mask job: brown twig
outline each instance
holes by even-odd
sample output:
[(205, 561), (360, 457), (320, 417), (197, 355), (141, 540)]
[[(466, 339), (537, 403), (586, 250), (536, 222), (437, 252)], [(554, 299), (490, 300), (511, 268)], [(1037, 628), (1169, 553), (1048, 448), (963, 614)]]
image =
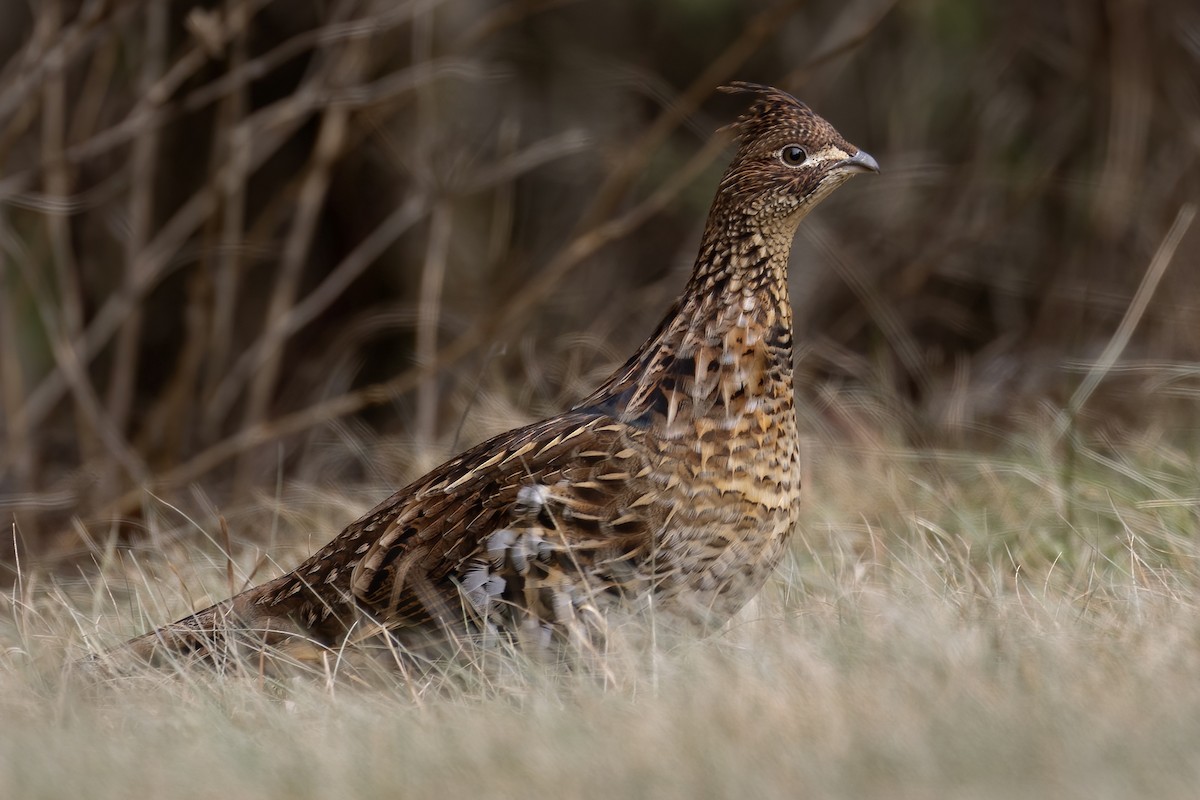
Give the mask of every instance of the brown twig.
[[(330, 181), (332, 167), (342, 154), (346, 139), (349, 110), (337, 105), (328, 108), (324, 113), (306, 174), (301, 186), (291, 229), (285, 241), (282, 257), (262, 329), (264, 360), (252, 379), (243, 423), (244, 427), (254, 426), (264, 419), (273, 396), (282, 362), (282, 340), (274, 333), (278, 328), (277, 322), (294, 304), (301, 277)], [(331, 58), (333, 63), (311, 77), (319, 93), (322, 82), (331, 81), (337, 83), (354, 82), (363, 67), (361, 55), (347, 48)]]
[(695, 112), (716, 86), (725, 83), (767, 39), (775, 34), (779, 25), (797, 10), (799, 2), (785, 2), (759, 13), (743, 29), (740, 36), (728, 45), (655, 120), (626, 151), (626, 155), (610, 173), (596, 194), (589, 209), (580, 222), (581, 229), (592, 227), (601, 219), (608, 217), (643, 169), (653, 153), (680, 123)]
[[(154, 213), (156, 164), (159, 146), (159, 130), (148, 126), (136, 140), (131, 159), (131, 186), (129, 198), (129, 228), (126, 246), (126, 283), (137, 283), (142, 266), (141, 254), (151, 236)], [(106, 407), (114, 429), (120, 433), (127, 430), (132, 405), (142, 331), (142, 314), (139, 307), (134, 307), (124, 319), (117, 335), (112, 365), (109, 376)], [(146, 17), (146, 50), (138, 83), (143, 92), (151, 88), (166, 67), (169, 9), (166, 0), (149, 0)]]

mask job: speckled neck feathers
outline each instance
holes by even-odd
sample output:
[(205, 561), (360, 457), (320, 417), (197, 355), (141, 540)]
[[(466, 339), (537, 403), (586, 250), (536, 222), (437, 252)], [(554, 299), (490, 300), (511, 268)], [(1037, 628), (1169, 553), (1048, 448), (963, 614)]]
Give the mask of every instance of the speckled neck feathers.
[(727, 209), (717, 206), (710, 217), (693, 272), (684, 293), (648, 341), (628, 362), (576, 408), (600, 407), (629, 422), (657, 413), (670, 430), (682, 416), (711, 414), (726, 415), (756, 410), (763, 394), (792, 396), (792, 316), (787, 287), (787, 262), (790, 249), (790, 231), (765, 234), (744, 218), (735, 224)]

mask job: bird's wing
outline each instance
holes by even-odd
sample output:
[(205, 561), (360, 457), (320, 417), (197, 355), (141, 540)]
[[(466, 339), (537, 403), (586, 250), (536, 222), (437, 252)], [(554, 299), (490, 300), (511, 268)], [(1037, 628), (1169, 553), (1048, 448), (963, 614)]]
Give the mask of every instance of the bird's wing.
[[(362, 530), (363, 554), (354, 567), (349, 585), (358, 603), (389, 628), (426, 624), (461, 625), (464, 614), (487, 618), (495, 603), (539, 613), (539, 591), (574, 576), (596, 575), (612, 563), (637, 564), (638, 554), (649, 551), (652, 532), (646, 488), (649, 470), (640, 428), (586, 412), (572, 412), (494, 438), (437, 468), (417, 485), (390, 499), (355, 525)], [(543, 600), (558, 602), (556, 594)]]

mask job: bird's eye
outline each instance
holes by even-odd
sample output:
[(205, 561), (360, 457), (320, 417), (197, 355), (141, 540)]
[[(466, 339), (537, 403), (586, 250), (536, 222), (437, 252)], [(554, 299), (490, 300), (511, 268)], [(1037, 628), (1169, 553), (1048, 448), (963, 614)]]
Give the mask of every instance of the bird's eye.
[(803, 164), (807, 159), (807, 154), (805, 150), (798, 145), (792, 144), (782, 148), (779, 155), (780, 159), (786, 166), (793, 167), (797, 167)]

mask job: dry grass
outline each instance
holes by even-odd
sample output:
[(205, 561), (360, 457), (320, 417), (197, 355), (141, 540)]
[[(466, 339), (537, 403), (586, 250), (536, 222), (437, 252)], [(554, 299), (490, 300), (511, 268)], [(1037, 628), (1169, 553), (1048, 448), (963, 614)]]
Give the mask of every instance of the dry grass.
[[(0, 636), (5, 649), (0, 677), (0, 795), (15, 797), (643, 796), (986, 797), (1190, 797), (1200, 777), (1200, 638), (1196, 458), (1148, 433), (1106, 454), (1078, 442), (1074, 453), (1047, 435), (1011, 439), (998, 454), (911, 450), (884, 441), (852, 449), (812, 440), (807, 512), (792, 557), (756, 605), (718, 636), (702, 641), (681, 637), (648, 649), (616, 648), (590, 670), (563, 670), (498, 651), (489, 663), (446, 664), (412, 681), (378, 670), (367, 685), (337, 669), (278, 679), (156, 672), (82, 681), (61, 666), (88, 646), (109, 643), (228, 590), (216, 523), (197, 521), (215, 539), (198, 558), (195, 526), (164, 507), (151, 514), (153, 546), (111, 555), (90, 593), (82, 584), (25, 575)], [(230, 515), (233, 530), (274, 519), (283, 560), (293, 559), (370, 500), (374, 486), (348, 497), (294, 489)], [(233, 546), (236, 572), (252, 570), (260, 550), (244, 542)]]

